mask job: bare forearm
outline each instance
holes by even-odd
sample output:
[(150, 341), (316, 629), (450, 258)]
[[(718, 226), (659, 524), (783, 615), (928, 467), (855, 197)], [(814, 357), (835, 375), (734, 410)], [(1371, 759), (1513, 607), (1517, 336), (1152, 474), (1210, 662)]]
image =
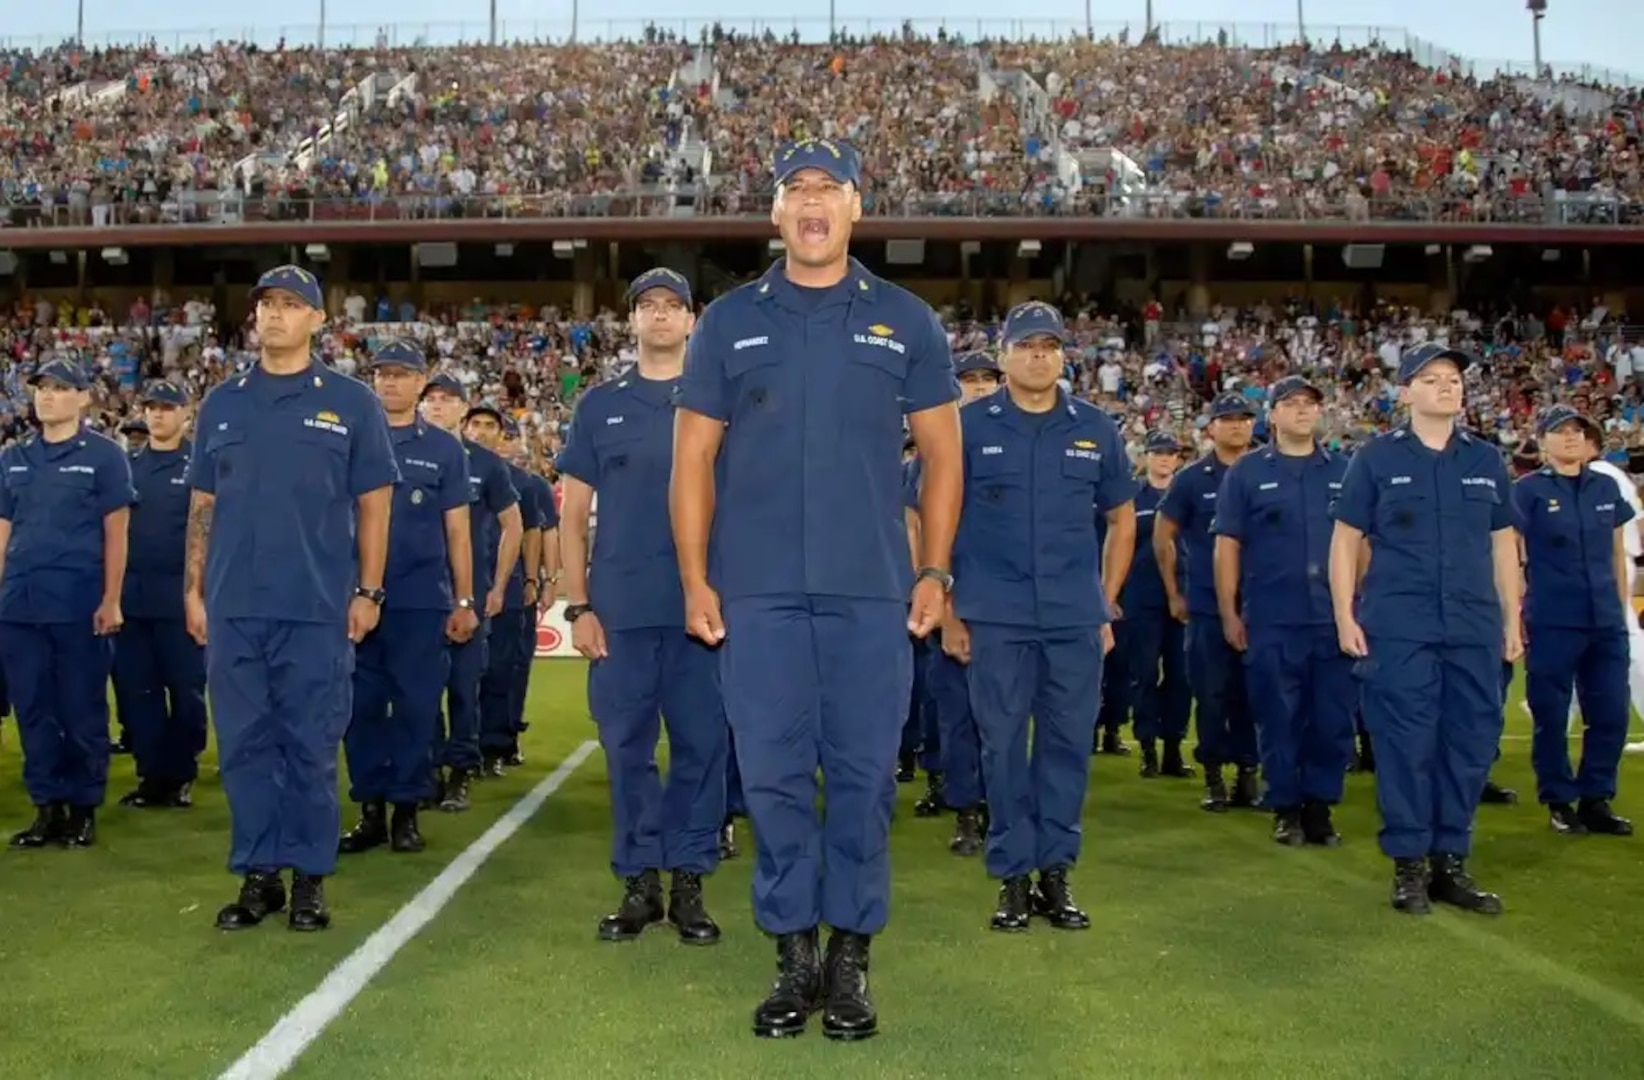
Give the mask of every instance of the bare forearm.
[(567, 604), (580, 605), (588, 603), (588, 517), (580, 515), (574, 517), (567, 515), (562, 517), (559, 529), (559, 544), (565, 596)]
[(716, 495), (712, 462), (693, 457), (676, 460), (670, 491), (670, 514), (681, 580), (687, 586), (706, 583), (708, 566), (708, 541), (716, 504)]
[(468, 507), (460, 507), (446, 513), (445, 528), (449, 561), (454, 591), (458, 599), (472, 599), (474, 594), (473, 568), (474, 564)]
[(128, 563), (129, 541), (129, 509), (123, 508), (105, 516), (103, 526), (103, 550), (104, 572), (103, 603), (118, 603), (121, 598)]
[(381, 589), (385, 575), (391, 508), (391, 488), (384, 487), (360, 496), (357, 502), (357, 545), (360, 587), (370, 589)]
[(1214, 582), (1220, 616), (1224, 619), (1234, 619), (1239, 617), (1238, 594), (1240, 563), (1242, 552), (1240, 542), (1228, 536), (1218, 536), (1215, 541), (1213, 562)]
[(1363, 541), (1363, 535), (1351, 527), (1338, 522), (1333, 530), (1329, 558), (1329, 578), (1334, 616), (1338, 623), (1354, 622), (1354, 605), (1360, 578), (1360, 569), (1367, 561), (1362, 557), (1366, 546)]
[(214, 495), (195, 490), (191, 497), (187, 527), (185, 554), (185, 593), (200, 597), (204, 596), (204, 574), (214, 511)]
[(1134, 560), (1136, 536), (1136, 520), (1133, 504), (1126, 505), (1106, 515), (1107, 529), (1102, 558), (1102, 570), (1104, 590), (1110, 602), (1116, 602), (1126, 582)]

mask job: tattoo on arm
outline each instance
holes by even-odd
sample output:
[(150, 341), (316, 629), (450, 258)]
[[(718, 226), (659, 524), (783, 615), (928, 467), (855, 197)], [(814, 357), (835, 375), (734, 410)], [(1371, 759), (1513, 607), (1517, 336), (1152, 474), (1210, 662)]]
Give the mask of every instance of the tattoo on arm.
[(189, 591), (197, 591), (203, 588), (203, 578), (214, 508), (214, 500), (196, 495), (189, 509), (185, 564), (185, 588)]

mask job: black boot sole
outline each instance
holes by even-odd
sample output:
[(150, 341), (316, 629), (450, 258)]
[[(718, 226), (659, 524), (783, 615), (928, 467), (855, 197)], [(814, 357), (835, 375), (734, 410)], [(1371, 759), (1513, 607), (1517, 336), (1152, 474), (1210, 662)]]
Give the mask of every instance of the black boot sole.
[(852, 1042), (861, 1041), (872, 1038), (878, 1034), (877, 1024), (871, 1027), (863, 1028), (843, 1028), (831, 1026), (824, 1021), (823, 1030), (824, 1037), (832, 1041), (841, 1042)]

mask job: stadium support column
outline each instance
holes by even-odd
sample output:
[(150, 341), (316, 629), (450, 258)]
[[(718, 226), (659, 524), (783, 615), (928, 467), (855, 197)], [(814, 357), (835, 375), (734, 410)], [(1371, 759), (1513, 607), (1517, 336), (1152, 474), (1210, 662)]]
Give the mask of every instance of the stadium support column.
[(162, 246), (155, 249), (152, 274), (155, 291), (171, 294), (175, 281), (175, 251), (171, 248)]
[(574, 249), (573, 260), (573, 277), (571, 309), (578, 320), (591, 319), (597, 310), (596, 282), (602, 275), (599, 256), (607, 254), (603, 245), (586, 244)]
[(1209, 247), (1204, 244), (1193, 244), (1189, 250), (1189, 284), (1187, 292), (1187, 305), (1190, 316), (1196, 319), (1208, 313), (1210, 309), (1210, 297), (1209, 282), (1211, 274), (1212, 255)]
[(1455, 298), (1457, 294), (1457, 271), (1453, 246), (1443, 244), (1438, 254), (1427, 258), (1428, 302), (1426, 306), (1429, 311), (1446, 313), (1455, 307)]

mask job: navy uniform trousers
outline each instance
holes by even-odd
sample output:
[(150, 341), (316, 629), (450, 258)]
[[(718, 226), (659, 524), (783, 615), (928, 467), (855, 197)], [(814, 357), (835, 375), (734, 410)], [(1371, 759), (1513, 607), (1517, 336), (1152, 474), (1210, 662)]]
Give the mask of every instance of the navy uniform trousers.
[(525, 713), (531, 675), (533, 670), (537, 644), (538, 612), (534, 606), (527, 606), (521, 610), (519, 627), (520, 649), (517, 659), (513, 684), (510, 689), (509, 714), (513, 739), (512, 745), (517, 747), (518, 736), (526, 730)]
[(1125, 667), (1129, 676), (1134, 736), (1144, 743), (1161, 739), (1179, 741), (1185, 740), (1192, 708), (1192, 697), (1188, 679), (1184, 625), (1164, 611), (1126, 611), (1125, 618), (1115, 624), (1116, 635), (1115, 652), (1123, 651)]
[(117, 705), (128, 736), (138, 775), (144, 780), (169, 785), (192, 783), (198, 776), (198, 757), (206, 749), (208, 723), (204, 650), (188, 635), (184, 619), (128, 619), (114, 640), (113, 676)]
[(1268, 630), (1252, 639), (1245, 654), (1247, 689), (1252, 700), (1262, 703), (1257, 729), (1264, 786), (1263, 806), (1276, 810), (1300, 809), (1306, 802), (1340, 803), (1355, 749), (1353, 660), (1342, 653), (1334, 626)]
[(505, 608), (493, 617), (488, 643), (488, 657), (479, 691), (479, 741), (482, 752), (488, 754), (506, 754), (515, 747), (517, 740), (515, 724), (514, 701), (520, 687), (521, 665), (530, 663), (529, 655), (525, 653), (521, 622), (534, 611), (530, 608)]
[(1191, 614), (1186, 630), (1187, 665), (1190, 684), (1196, 704), (1195, 716), (1198, 738), (1194, 756), (1203, 765), (1214, 768), (1230, 765), (1254, 768), (1259, 762), (1256, 734), (1246, 690), (1243, 658), (1226, 642), (1219, 617)]
[(451, 653), (444, 629), (449, 615), (443, 610), (385, 609), (375, 630), (356, 647), (352, 719), (344, 740), (350, 780), (350, 799), (357, 803), (416, 804), (433, 797), (434, 738), (439, 724), (440, 700), (450, 677)]
[(913, 680), (908, 714), (902, 732), (898, 755), (904, 758), (917, 756), (916, 765), (927, 772), (940, 771), (940, 738), (929, 681), (932, 645), (929, 640), (912, 639), (913, 653)]
[(221, 779), (233, 810), (229, 870), (239, 876), (290, 868), (302, 874), (328, 876), (335, 870), (341, 829), (338, 795), (338, 750), (352, 717), (354, 652), (344, 624), (243, 618), (221, 618), (210, 621), (206, 652), (207, 680), (217, 738)]
[[(729, 734), (719, 690), (716, 653), (677, 627), (606, 630), (607, 656), (590, 664), (588, 671), (588, 701), (607, 760), (613, 829), (611, 864), (614, 874), (626, 878), (649, 869), (710, 873), (718, 866), (718, 836), (726, 816)], [(666, 725), (669, 767), (665, 784), (661, 779), (656, 754), (659, 732)]]
[[(1607, 800), (1615, 798), (1619, 765), (1626, 743), (1631, 710), (1628, 685), (1630, 659), (1628, 636), (1624, 627), (1601, 630), (1535, 626), (1527, 634), (1535, 649), (1526, 653), (1526, 696), (1533, 718), (1532, 760), (1541, 804), (1573, 803), (1583, 799)], [(1567, 736), (1572, 689), (1578, 697), (1584, 730), (1580, 769), (1572, 773)]]
[(928, 676), (939, 734), (941, 768), (944, 774), (944, 797), (948, 805), (956, 809), (968, 809), (980, 806), (985, 800), (982, 778), (980, 737), (971, 704), (968, 676), (965, 665), (943, 653), (939, 645), (933, 644), (931, 662)]
[[(912, 658), (906, 601), (795, 595), (732, 597), (722, 603), (727, 636), (720, 650), (721, 684), (758, 851), (752, 889), (756, 923), (775, 935), (803, 932), (824, 923), (839, 931), (876, 934), (888, 920), (890, 881), (888, 838), (895, 793), (896, 756), (912, 683)], [(819, 766), (826, 786), (826, 806), (820, 822), (816, 803)]]
[(999, 879), (1029, 875), (1032, 871), (1070, 868), (1076, 863), (1082, 840), (1082, 814), (1089, 773), (1089, 759), (1099, 707), (1104, 658), (1098, 629), (1046, 630), (972, 622), (968, 683), (982, 749), (982, 771), (991, 818), (985, 860), (988, 874)]
[(727, 737), (729, 750), (727, 754), (726, 783), (726, 820), (735, 817), (746, 818), (748, 813), (735, 746), (734, 738), (727, 723)]
[(1105, 657), (1098, 727), (1105, 730), (1117, 731), (1130, 719), (1134, 701), (1133, 679), (1123, 641), (1126, 631), (1124, 619), (1112, 623), (1115, 636), (1115, 648)]
[(1354, 665), (1361, 682), (1362, 714), (1376, 760), (1376, 793), (1383, 825), (1378, 836), (1382, 852), (1392, 859), (1416, 859), (1438, 854), (1469, 856), (1473, 819), (1498, 748), (1502, 728), (1501, 645), (1446, 646), (1368, 636), (1369, 655)]
[(446, 767), (471, 771), (478, 770), (483, 762), (480, 747), (480, 686), (488, 666), (491, 619), (481, 617), (475, 632), (466, 643), (445, 643), (449, 659), (443, 718), (435, 721), (436, 764)]
[(23, 759), (23, 780), (31, 802), (38, 806), (56, 803), (93, 810), (104, 802), (110, 754), (107, 685), (112, 666), (113, 641), (95, 634), (90, 617), (70, 623), (24, 623), (0, 621), (0, 661), (5, 667), (9, 694), (15, 710)]

